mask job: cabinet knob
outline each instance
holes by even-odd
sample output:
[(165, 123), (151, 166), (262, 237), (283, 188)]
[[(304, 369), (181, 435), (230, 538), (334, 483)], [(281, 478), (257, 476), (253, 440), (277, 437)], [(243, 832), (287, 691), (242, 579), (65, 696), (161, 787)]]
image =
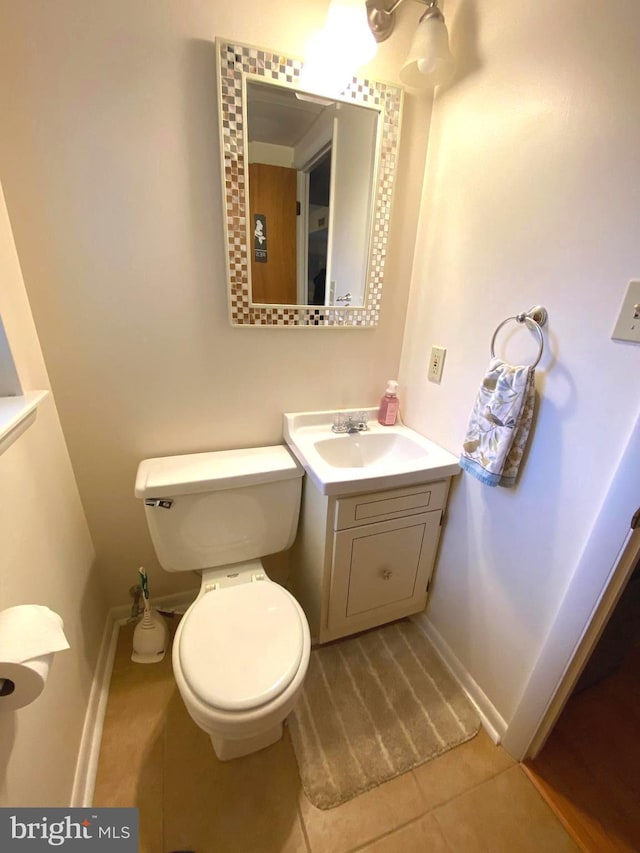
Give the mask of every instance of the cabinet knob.
[(384, 580), (388, 580), (392, 577), (393, 573), (393, 571), (388, 569), (383, 569), (382, 572), (382, 576)]

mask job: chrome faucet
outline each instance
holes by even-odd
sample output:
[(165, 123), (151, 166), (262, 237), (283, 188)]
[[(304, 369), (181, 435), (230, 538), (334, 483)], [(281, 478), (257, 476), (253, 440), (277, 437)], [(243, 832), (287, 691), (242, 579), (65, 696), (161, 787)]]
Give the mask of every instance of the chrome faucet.
[(363, 411), (358, 413), (346, 414), (339, 413), (335, 414), (333, 419), (332, 432), (340, 434), (351, 434), (363, 432), (369, 429), (366, 420), (366, 415)]

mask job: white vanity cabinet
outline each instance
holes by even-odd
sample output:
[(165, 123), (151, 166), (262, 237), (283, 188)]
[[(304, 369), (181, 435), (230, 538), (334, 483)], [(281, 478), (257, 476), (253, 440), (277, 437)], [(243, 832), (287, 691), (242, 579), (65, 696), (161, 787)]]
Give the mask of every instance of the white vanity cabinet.
[(322, 643), (363, 630), (421, 611), (425, 607), (429, 582), (432, 574), (449, 487), (450, 478), (415, 486), (363, 493), (346, 497), (323, 495), (307, 476), (304, 481), (300, 528), (294, 549), (291, 575), (293, 591), (303, 607), (310, 623), (313, 640)]

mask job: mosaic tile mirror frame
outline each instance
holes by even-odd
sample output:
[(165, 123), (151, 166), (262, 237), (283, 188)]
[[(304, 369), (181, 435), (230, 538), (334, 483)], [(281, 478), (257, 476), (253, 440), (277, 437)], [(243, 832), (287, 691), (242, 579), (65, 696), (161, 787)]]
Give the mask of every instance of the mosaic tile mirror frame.
[(372, 225), (364, 305), (347, 307), (308, 305), (258, 305), (251, 302), (247, 201), (246, 75), (255, 75), (288, 87), (297, 87), (303, 62), (270, 51), (222, 39), (216, 39), (218, 91), (229, 310), (232, 325), (296, 327), (376, 327), (379, 317), (393, 188), (396, 172), (403, 94), (400, 88), (389, 84), (354, 77), (342, 96), (347, 101), (376, 107), (380, 111), (379, 152), (374, 176)]

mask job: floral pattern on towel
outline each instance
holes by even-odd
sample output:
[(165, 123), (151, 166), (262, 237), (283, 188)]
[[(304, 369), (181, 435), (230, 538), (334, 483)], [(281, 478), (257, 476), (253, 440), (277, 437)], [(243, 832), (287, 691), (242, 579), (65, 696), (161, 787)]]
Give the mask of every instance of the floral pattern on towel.
[(529, 366), (513, 366), (492, 358), (476, 398), (465, 438), (460, 463), (463, 468), (488, 485), (512, 486), (515, 482), (532, 422), (535, 397), (534, 368)]

